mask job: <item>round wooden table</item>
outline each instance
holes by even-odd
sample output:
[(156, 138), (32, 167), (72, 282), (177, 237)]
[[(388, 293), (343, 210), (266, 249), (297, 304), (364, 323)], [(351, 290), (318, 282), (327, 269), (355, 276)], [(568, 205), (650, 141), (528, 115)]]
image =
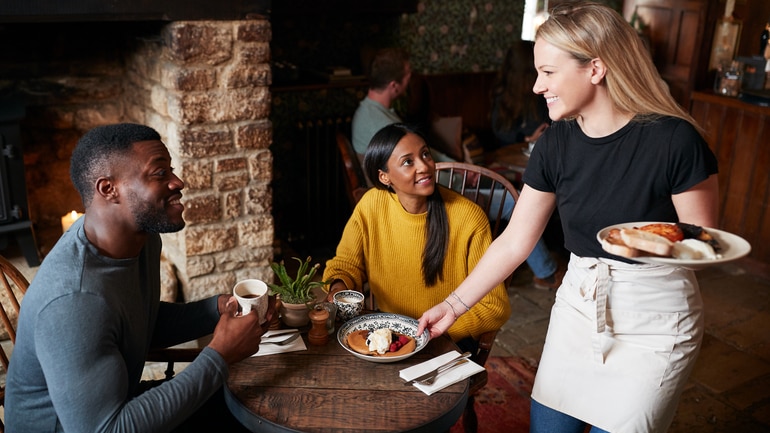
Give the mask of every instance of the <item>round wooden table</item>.
[(308, 350), (249, 358), (231, 366), (225, 396), (228, 407), (236, 418), (245, 426), (254, 432), (447, 432), (462, 415), (468, 398), (468, 378), (429, 396), (412, 386), (407, 386), (399, 377), (400, 370), (457, 348), (452, 341), (444, 337), (431, 340), (425, 348), (408, 359), (393, 363), (374, 363), (356, 358), (339, 345), (334, 334), (325, 346), (307, 345), (307, 336), (303, 334)]

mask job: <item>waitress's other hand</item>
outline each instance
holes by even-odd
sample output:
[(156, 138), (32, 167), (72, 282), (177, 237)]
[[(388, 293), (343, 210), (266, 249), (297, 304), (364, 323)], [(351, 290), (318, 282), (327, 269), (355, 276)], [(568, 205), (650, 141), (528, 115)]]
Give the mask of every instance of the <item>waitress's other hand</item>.
[(425, 329), (428, 329), (431, 339), (443, 335), (452, 325), (456, 321), (456, 317), (450, 306), (445, 301), (428, 310), (420, 317), (418, 326), (417, 335), (422, 335)]

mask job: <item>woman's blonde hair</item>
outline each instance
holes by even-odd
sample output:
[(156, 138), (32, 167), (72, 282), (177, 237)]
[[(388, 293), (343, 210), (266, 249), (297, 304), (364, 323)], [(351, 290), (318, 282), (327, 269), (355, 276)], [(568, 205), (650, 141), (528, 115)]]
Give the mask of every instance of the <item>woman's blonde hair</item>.
[(649, 52), (638, 34), (622, 17), (618, 12), (602, 4), (578, 1), (563, 3), (553, 8), (548, 19), (537, 30), (536, 37), (568, 53), (579, 62), (584, 65), (599, 57), (607, 68), (605, 80), (609, 96), (619, 110), (636, 115), (635, 120), (652, 120), (664, 115), (680, 118), (692, 124), (697, 130), (703, 131), (695, 121), (671, 96), (667, 85), (662, 79), (653, 63)]

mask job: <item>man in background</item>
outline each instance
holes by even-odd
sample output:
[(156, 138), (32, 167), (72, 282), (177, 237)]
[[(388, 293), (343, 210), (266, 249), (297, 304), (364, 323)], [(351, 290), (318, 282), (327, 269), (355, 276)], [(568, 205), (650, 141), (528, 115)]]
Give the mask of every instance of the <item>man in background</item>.
[[(405, 93), (411, 77), (411, 66), (406, 52), (398, 48), (386, 48), (380, 50), (375, 54), (371, 63), (369, 75), (369, 89), (367, 95), (360, 103), (352, 119), (352, 144), (361, 162), (371, 139), (381, 128), (394, 123), (401, 123), (402, 119), (396, 113), (392, 106), (394, 101)], [(455, 160), (431, 147), (432, 158), (438, 162)]]

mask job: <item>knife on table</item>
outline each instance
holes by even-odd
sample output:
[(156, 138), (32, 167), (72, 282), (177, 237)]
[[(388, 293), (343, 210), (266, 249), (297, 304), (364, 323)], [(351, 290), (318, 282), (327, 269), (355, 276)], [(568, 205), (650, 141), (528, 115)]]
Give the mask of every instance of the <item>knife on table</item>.
[(299, 332), (299, 330), (294, 328), (290, 329), (278, 330), (269, 330), (270, 335), (264, 335), (262, 336), (262, 340), (266, 340), (271, 339), (274, 337), (286, 336), (286, 335)]
[(470, 358), (472, 354), (469, 352), (465, 352), (459, 357), (451, 360), (437, 367), (426, 373), (415, 378), (405, 382), (405, 385), (409, 385), (414, 383), (423, 381), (433, 376), (437, 375), (446, 370), (466, 362), (468, 358)]

